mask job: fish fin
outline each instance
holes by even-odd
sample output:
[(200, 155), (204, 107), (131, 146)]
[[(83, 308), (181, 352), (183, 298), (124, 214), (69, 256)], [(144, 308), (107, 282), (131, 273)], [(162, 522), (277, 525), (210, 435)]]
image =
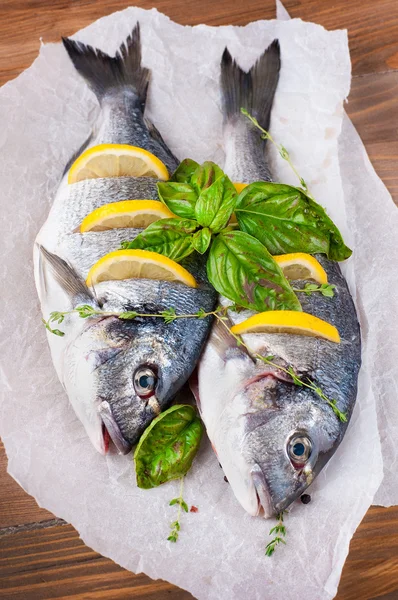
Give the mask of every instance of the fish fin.
[(64, 46), (76, 69), (96, 95), (100, 103), (103, 97), (112, 90), (128, 87), (133, 89), (139, 100), (142, 112), (144, 110), (150, 75), (150, 70), (141, 66), (141, 50), (140, 27), (138, 21), (132, 32), (116, 53), (115, 57), (111, 57), (100, 50), (68, 38), (62, 38)]
[[(211, 333), (211, 343), (214, 347), (217, 353), (224, 359), (226, 356), (231, 354), (231, 351), (249, 357), (254, 363), (255, 360), (243, 345), (238, 346), (237, 341), (230, 331), (218, 320), (215, 321)], [(230, 320), (222, 321), (227, 325), (229, 329), (234, 325)]]
[[(43, 246), (39, 245), (39, 250), (40, 254), (39, 261), (40, 268), (42, 275), (44, 272), (44, 267), (43, 262), (46, 261), (50, 266), (54, 275), (55, 279), (64, 291), (76, 302), (89, 302), (93, 305), (98, 306), (91, 292), (84, 281), (66, 261), (45, 249)], [(46, 282), (45, 275), (44, 276), (44, 282)]]
[(144, 121), (147, 128), (152, 139), (158, 142), (170, 156), (171, 158), (175, 160), (177, 164), (180, 162), (177, 158), (171, 151), (165, 142), (161, 134), (157, 128), (150, 119), (144, 116)]
[(221, 73), (222, 107), (225, 120), (235, 119), (241, 115), (241, 108), (245, 108), (252, 116), (256, 118), (261, 126), (265, 129), (269, 129), (271, 111), (274, 97), (279, 78), (280, 66), (281, 66), (279, 42), (276, 38), (267, 48), (248, 72), (241, 69), (231, 55), (227, 47), (225, 48), (221, 62)]
[(69, 170), (72, 165), (88, 146), (91, 141), (93, 137), (93, 133), (90, 133), (89, 137), (88, 137), (78, 150), (74, 153), (67, 163), (63, 173), (64, 176)]

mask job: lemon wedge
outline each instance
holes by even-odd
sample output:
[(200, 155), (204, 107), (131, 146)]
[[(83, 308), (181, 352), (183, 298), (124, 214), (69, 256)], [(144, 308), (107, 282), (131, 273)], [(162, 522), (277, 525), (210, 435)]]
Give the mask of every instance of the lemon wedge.
[(90, 231), (101, 231), (118, 228), (145, 228), (152, 223), (158, 220), (166, 218), (171, 218), (176, 216), (161, 202), (152, 200), (127, 200), (106, 204), (91, 212), (82, 222), (80, 228), (80, 232), (83, 233)]
[(327, 275), (320, 263), (314, 257), (309, 254), (303, 253), (293, 253), (289, 254), (272, 256), (281, 268), (286, 278), (290, 280), (301, 279), (311, 279), (321, 284), (324, 284), (328, 282)]
[(245, 183), (233, 182), (233, 184), (238, 194), (240, 194), (240, 192), (248, 185), (250, 184)]
[(126, 249), (111, 252), (103, 257), (93, 265), (88, 274), (86, 281), (88, 286), (93, 286), (102, 281), (117, 280), (122, 280), (134, 278), (139, 278), (170, 281), (184, 284), (190, 287), (196, 288), (197, 284), (194, 278), (189, 272), (176, 262), (158, 253), (144, 250), (134, 249)]
[(72, 184), (87, 179), (110, 177), (128, 176), (133, 177), (154, 177), (161, 180), (167, 180), (169, 176), (166, 166), (156, 156), (144, 149), (135, 146), (114, 144), (102, 144), (90, 148), (81, 154), (71, 166), (68, 177), (68, 183)]
[(284, 333), (322, 338), (337, 343), (341, 342), (338, 330), (332, 325), (325, 321), (307, 313), (295, 311), (285, 311), (269, 311), (256, 314), (231, 328), (232, 333), (238, 335), (252, 333)]

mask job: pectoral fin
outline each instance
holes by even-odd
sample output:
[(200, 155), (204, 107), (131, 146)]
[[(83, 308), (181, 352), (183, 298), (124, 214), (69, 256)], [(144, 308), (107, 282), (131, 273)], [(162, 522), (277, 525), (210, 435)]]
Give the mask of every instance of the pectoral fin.
[(98, 307), (98, 303), (84, 281), (68, 263), (63, 259), (45, 249), (42, 245), (37, 246), (40, 254), (39, 259), (39, 274), (41, 287), (46, 294), (48, 289), (47, 274), (47, 268), (50, 268), (55, 280), (63, 290), (69, 297), (73, 306), (80, 304), (89, 304), (94, 307)]

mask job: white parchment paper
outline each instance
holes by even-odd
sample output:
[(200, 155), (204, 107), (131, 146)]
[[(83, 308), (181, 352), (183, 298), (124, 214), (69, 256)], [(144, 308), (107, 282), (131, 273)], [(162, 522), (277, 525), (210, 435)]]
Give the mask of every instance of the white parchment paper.
[[(74, 525), (88, 545), (130, 570), (167, 580), (189, 590), (197, 599), (298, 600), (330, 600), (335, 594), (351, 537), (370, 504), (383, 476), (375, 401), (390, 397), (393, 384), (393, 339), (389, 332), (398, 321), (391, 313), (387, 331), (379, 306), (387, 280), (390, 300), (396, 290), (392, 272), (376, 270), (388, 247), (395, 248), (392, 237), (393, 217), (386, 190), (374, 174), (359, 139), (344, 120), (344, 143), (337, 144), (343, 121), (343, 102), (350, 89), (350, 62), (345, 31), (326, 32), (322, 27), (299, 20), (254, 22), (245, 27), (181, 27), (155, 10), (128, 9), (97, 21), (75, 37), (113, 54), (139, 19), (142, 25), (143, 61), (153, 72), (147, 111), (177, 156), (223, 163), (218, 79), (220, 58), (226, 43), (243, 67), (248, 67), (276, 36), (281, 42), (283, 65), (272, 118), (272, 134), (291, 151), (292, 158), (317, 200), (327, 208), (355, 252), (345, 269), (360, 316), (364, 344), (357, 405), (347, 434), (337, 453), (312, 486), (312, 503), (306, 506), (296, 503), (287, 519), (288, 543), (270, 559), (263, 556), (271, 523), (245, 514), (234, 498), (206, 439), (186, 481), (184, 498), (200, 510), (183, 516), (180, 538), (176, 545), (165, 541), (176, 510), (167, 502), (179, 493), (177, 481), (150, 491), (137, 490), (131, 457), (101, 456), (95, 452), (76, 418), (57, 379), (51, 363), (34, 288), (31, 254), (34, 237), (47, 215), (65, 163), (86, 138), (98, 109), (96, 100), (75, 72), (61, 45), (44, 45), (32, 67), (0, 90), (1, 257), (0, 272), (2, 278), (0, 430), (9, 458), (9, 472), (43, 506)], [(275, 179), (294, 183), (294, 177), (271, 148), (270, 152)], [(369, 271), (381, 282), (378, 290), (366, 283)], [(390, 223), (384, 223), (380, 203), (389, 211)], [(384, 360), (388, 358), (389, 378), (383, 380)], [(375, 232), (383, 232), (383, 246), (379, 245)], [(377, 196), (377, 210), (371, 213), (372, 199)], [(381, 338), (385, 347), (382, 354), (378, 351)]]

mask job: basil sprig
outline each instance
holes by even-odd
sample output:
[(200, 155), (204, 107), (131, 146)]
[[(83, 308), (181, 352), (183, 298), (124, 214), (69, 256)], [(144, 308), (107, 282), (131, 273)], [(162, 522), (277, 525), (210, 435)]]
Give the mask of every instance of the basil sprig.
[(218, 292), (232, 300), (238, 305), (258, 311), (283, 309), (290, 310), (301, 310), (301, 306), (295, 294), (278, 265), (261, 242), (246, 233), (239, 231), (234, 231), (219, 234), (212, 243), (207, 264), (207, 273), (210, 282)]
[[(123, 243), (124, 248), (137, 248), (157, 252), (179, 262), (195, 251), (201, 254), (208, 252), (207, 265), (208, 278), (216, 290), (237, 304), (258, 311), (285, 309), (301, 310), (300, 304), (289, 283), (271, 255), (296, 252), (325, 253), (330, 259), (338, 261), (346, 259), (351, 255), (351, 251), (345, 244), (339, 231), (322, 207), (300, 189), (286, 185), (267, 182), (257, 182), (249, 185), (238, 195), (232, 182), (216, 164), (208, 161), (201, 165), (190, 159), (184, 159), (168, 182), (158, 182), (159, 197), (177, 217), (162, 219), (152, 224), (132, 241)], [(234, 211), (241, 231), (236, 230), (237, 225), (227, 225)]]
[(322, 207), (306, 195), (302, 190), (288, 185), (265, 182), (256, 182), (246, 187), (239, 196), (235, 209), (235, 213), (241, 230), (255, 237), (264, 244), (270, 253), (274, 255), (294, 252), (325, 253), (330, 260), (341, 261), (346, 259), (353, 253), (345, 244), (339, 231)]
[(153, 488), (173, 479), (177, 479), (185, 475), (190, 468), (198, 450), (203, 432), (203, 426), (194, 407), (190, 405), (174, 405), (154, 419), (141, 437), (134, 454), (134, 458), (136, 470), (136, 478), (138, 487), (145, 489)]
[(196, 249), (193, 243), (194, 233), (199, 227), (198, 223), (194, 220), (173, 218), (167, 218), (155, 222), (150, 225), (131, 242), (123, 242), (122, 247), (126, 249), (144, 249), (162, 254), (177, 262), (190, 255)]

